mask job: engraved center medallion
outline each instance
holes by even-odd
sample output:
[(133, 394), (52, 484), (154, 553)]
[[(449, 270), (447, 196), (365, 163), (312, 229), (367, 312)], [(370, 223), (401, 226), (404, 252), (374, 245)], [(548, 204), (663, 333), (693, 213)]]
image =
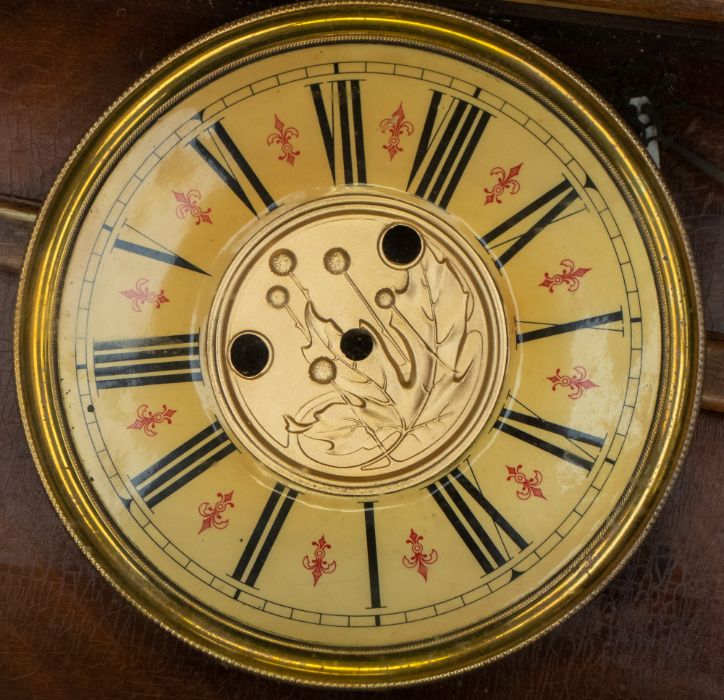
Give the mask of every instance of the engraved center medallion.
[(462, 455), (488, 419), (500, 392), (509, 350), (502, 303), (489, 271), (464, 235), (437, 211), (410, 201), (378, 194), (349, 193), (319, 199), (284, 212), (252, 234), (228, 270), (215, 301), (206, 341), (210, 374), (222, 415), (241, 446), (288, 480), (316, 490), (356, 495), (394, 491), (434, 477)]

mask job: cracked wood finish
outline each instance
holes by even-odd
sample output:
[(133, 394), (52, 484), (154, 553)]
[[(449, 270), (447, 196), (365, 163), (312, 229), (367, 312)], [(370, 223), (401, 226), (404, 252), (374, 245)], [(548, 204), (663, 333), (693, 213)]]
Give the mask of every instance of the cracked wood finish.
[[(688, 458), (658, 521), (631, 560), (596, 599), (557, 629), (520, 652), (485, 668), (437, 685), (390, 693), (430, 697), (486, 696), (502, 698), (718, 698), (724, 694), (724, 532), (720, 524), (724, 488), (719, 469), (724, 451), (724, 415), (702, 412)], [(107, 584), (76, 548), (52, 509), (33, 466), (20, 423), (12, 376), (12, 324), (17, 276), (0, 271), (0, 382), (2, 402), (0, 523), (4, 534), (0, 550), (0, 678), (4, 698), (86, 698), (313, 697), (341, 695), (286, 686), (225, 667), (179, 642), (138, 613)], [(272, 5), (264, 2), (193, 0), (181, 4), (162, 1), (118, 3), (78, 0), (70, 12), (67, 3), (5, 1), (0, 10), (0, 192), (15, 198), (42, 200), (75, 143), (115, 97), (155, 62), (185, 42), (226, 21)], [(648, 95), (659, 131), (662, 168), (691, 237), (701, 278), (707, 329), (724, 334), (724, 64), (721, 37), (710, 27), (641, 21), (529, 7), (470, 1), (447, 5), (496, 21), (571, 64), (624, 113), (630, 96)]]

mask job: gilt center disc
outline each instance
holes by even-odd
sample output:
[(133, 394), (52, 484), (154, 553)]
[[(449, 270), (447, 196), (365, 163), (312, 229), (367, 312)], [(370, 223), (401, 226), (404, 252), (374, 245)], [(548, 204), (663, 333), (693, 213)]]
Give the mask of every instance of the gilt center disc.
[(505, 373), (508, 350), (505, 316), (499, 293), (483, 260), (464, 234), (438, 212), (414, 202), (381, 194), (347, 193), (292, 207), (250, 234), (225, 275), (214, 302), (206, 340), (209, 373), (221, 415), (239, 445), (285, 479), (306, 488), (326, 492), (363, 495), (395, 491), (433, 478), (461, 457), (485, 425), (498, 398)]

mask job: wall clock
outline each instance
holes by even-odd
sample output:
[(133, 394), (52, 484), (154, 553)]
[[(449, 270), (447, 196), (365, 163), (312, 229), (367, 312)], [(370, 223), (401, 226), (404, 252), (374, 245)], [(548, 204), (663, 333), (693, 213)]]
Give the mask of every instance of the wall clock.
[(604, 584), (640, 539), (666, 492), (688, 438), (698, 388), (700, 343), (696, 286), (678, 219), (658, 177), (619, 120), (575, 77), (531, 47), (493, 27), (423, 6), (338, 3), (272, 12), (215, 32), (168, 59), (116, 103), (76, 151), (45, 204), (24, 269), (17, 328), (17, 367), (26, 428), (50, 496), (84, 552), (139, 608), (189, 642), (229, 661), (268, 675), (322, 685), (384, 686), (444, 676), (508, 653), (563, 619)]

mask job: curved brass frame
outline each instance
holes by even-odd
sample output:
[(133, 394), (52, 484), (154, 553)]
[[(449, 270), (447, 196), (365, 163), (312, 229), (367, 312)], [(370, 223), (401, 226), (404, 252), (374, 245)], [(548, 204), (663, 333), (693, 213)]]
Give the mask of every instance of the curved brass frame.
[[(15, 367), (23, 423), (40, 476), (59, 515), (84, 553), (113, 585), (148, 616), (189, 643), (225, 661), (267, 676), (321, 686), (382, 688), (444, 677), (485, 663), (526, 644), (566, 618), (596, 593), (626, 561), (653, 521), (671, 485), (691, 435), (699, 397), (701, 377), (701, 305), (687, 242), (669, 194), (645, 152), (620, 120), (587, 85), (546, 54), (494, 26), (419, 4), (346, 1), (334, 3), (312, 3), (269, 12), (222, 28), (181, 49), (143, 77), (108, 110), (78, 146), (58, 178), (37, 221), (22, 273), (15, 325)], [(429, 44), (473, 63), (492, 59), (499, 70), (540, 96), (598, 149), (638, 212), (656, 276), (664, 331), (663, 369), (654, 424), (637, 477), (607, 523), (583, 549), (576, 559), (530, 598), (488, 621), (430, 646), (356, 651), (313, 648), (274, 638), (231, 623), (165, 584), (130, 548), (94, 498), (64, 424), (55, 360), (56, 311), (66, 262), (79, 223), (100, 182), (135, 134), (165, 107), (179, 99), (196, 80), (222, 72), (226, 63), (294, 43), (333, 37), (378, 37), (385, 34), (419, 45)]]

